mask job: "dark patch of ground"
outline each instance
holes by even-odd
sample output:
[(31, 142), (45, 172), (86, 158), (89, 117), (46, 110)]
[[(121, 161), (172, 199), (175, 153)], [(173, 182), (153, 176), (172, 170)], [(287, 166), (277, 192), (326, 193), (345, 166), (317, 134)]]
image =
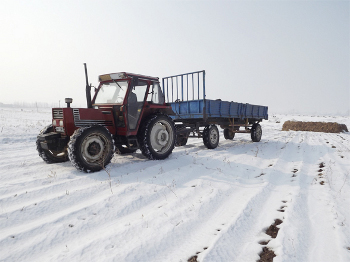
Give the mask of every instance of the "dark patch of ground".
[(268, 241), (260, 241), (259, 244), (262, 245), (266, 245), (270, 242)]
[(263, 247), (263, 249), (261, 253), (259, 254), (260, 258), (257, 262), (272, 262), (274, 257), (276, 257), (275, 253), (273, 253), (275, 252), (266, 247)]
[(254, 177), (256, 178), (260, 177), (266, 174), (264, 173), (259, 174), (261, 175)]
[[(274, 224), (270, 225), (270, 226), (265, 232), (266, 234), (271, 236), (272, 238), (276, 238), (279, 230), (280, 229), (276, 226), (279, 225), (283, 222), (283, 221), (279, 219), (275, 219), (275, 220)], [(283, 211), (285, 210), (281, 211), (281, 212), (285, 212)]]
[(187, 262), (199, 262), (197, 260), (198, 256), (193, 256), (187, 260), (189, 261)]

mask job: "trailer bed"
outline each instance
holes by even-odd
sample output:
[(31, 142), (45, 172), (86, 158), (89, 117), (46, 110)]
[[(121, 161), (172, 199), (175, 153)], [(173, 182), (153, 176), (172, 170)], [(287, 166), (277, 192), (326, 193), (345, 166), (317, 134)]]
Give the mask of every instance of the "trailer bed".
[(201, 100), (179, 101), (170, 103), (175, 115), (171, 116), (173, 120), (205, 119), (212, 118), (226, 118), (247, 119), (247, 118), (251, 119), (268, 120), (268, 107), (266, 106), (254, 105), (246, 103), (242, 103), (232, 102), (217, 100), (199, 99)]

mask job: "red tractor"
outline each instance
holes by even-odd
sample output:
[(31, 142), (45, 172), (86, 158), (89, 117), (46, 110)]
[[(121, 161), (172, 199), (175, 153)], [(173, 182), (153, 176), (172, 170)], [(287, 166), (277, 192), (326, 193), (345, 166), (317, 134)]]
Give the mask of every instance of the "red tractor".
[(90, 93), (91, 87), (88, 83), (86, 64), (85, 64), (87, 108), (71, 108), (72, 98), (66, 98), (67, 108), (52, 108), (53, 117), (52, 124), (43, 129), (38, 136), (36, 144), (39, 154), (45, 162), (50, 163), (64, 162), (70, 160), (76, 168), (85, 172), (99, 171), (109, 164), (116, 149), (121, 153), (131, 153), (139, 149), (148, 159), (165, 159), (172, 153), (176, 138), (176, 132), (173, 120), (168, 115), (174, 115), (170, 105), (166, 103), (159, 82), (159, 78), (123, 72), (101, 75), (99, 77), (99, 84), (92, 99)]

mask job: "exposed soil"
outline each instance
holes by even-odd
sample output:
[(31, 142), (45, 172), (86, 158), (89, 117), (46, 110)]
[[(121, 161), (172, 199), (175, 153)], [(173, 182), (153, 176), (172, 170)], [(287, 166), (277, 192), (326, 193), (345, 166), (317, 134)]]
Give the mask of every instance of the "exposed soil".
[(260, 258), (257, 262), (272, 262), (274, 257), (276, 257), (275, 253), (273, 251), (266, 247), (263, 247), (263, 249), (261, 253), (259, 254)]
[(268, 241), (260, 241), (259, 244), (262, 245), (266, 245), (270, 242)]
[(189, 261), (187, 262), (199, 262), (197, 260), (198, 256), (193, 256), (187, 260)]
[(264, 173), (259, 174), (261, 175), (254, 177), (256, 178), (260, 177), (266, 174)]
[[(275, 219), (275, 220), (274, 224), (270, 225), (270, 226), (265, 232), (266, 234), (271, 236), (272, 238), (276, 238), (279, 230), (280, 229), (276, 226), (279, 225), (284, 222), (283, 221), (279, 219)], [(280, 209), (282, 210), (277, 210), (283, 212), (284, 212), (284, 210)]]
[(274, 225), (270, 225), (270, 226), (266, 231), (265, 233), (268, 235), (269, 235), (273, 238), (276, 238), (279, 230), (278, 226), (277, 228), (276, 225), (272, 224)]
[(344, 124), (340, 124), (333, 122), (313, 122), (293, 121), (287, 121), (283, 123), (282, 131), (287, 131), (291, 130), (298, 131), (311, 131), (316, 132), (333, 133), (348, 132), (347, 126)]

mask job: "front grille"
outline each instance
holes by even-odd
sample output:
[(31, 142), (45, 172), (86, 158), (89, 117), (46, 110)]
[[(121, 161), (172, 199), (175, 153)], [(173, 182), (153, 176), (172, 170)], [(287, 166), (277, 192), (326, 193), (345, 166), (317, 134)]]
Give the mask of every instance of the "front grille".
[(53, 109), (53, 119), (63, 119), (63, 109)]

